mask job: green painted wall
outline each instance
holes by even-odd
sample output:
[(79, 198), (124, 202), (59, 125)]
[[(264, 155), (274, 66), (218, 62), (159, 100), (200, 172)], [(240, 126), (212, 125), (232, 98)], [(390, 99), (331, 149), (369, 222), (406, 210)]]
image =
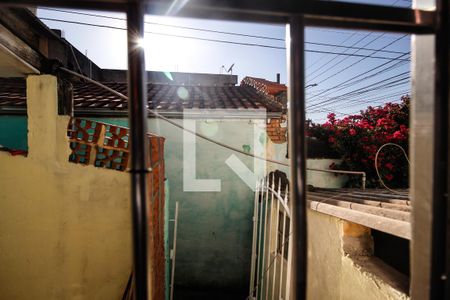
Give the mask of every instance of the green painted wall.
[[(177, 285), (204, 288), (247, 289), (249, 278), (252, 235), (253, 192), (224, 162), (233, 152), (197, 138), (196, 154), (198, 179), (221, 179), (221, 192), (183, 192), (183, 136), (181, 130), (163, 121), (153, 119), (149, 119), (148, 123), (150, 131), (166, 138), (165, 150), (166, 170), (166, 176), (169, 180), (170, 198), (170, 215), (173, 219), (175, 202), (179, 200), (179, 215), (175, 283)], [(254, 130), (253, 124), (248, 120), (196, 120), (197, 131), (206, 134), (215, 139), (241, 149), (248, 149), (250, 145), (250, 153), (254, 150), (253, 140)], [(103, 122), (127, 126), (127, 119), (102, 119)], [(253, 159), (242, 155), (236, 155), (253, 171)], [(173, 227), (170, 223), (170, 234)], [(176, 120), (181, 124), (183, 120)]]
[(27, 126), (27, 116), (14, 116), (0, 115), (0, 145), (12, 149), (28, 150), (27, 139), (27, 135), (28, 131)]

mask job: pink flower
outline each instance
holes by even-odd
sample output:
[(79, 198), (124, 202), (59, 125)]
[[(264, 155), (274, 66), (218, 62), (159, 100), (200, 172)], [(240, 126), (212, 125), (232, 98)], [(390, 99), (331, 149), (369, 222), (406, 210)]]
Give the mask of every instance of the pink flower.
[(390, 170), (392, 170), (394, 167), (392, 163), (386, 163), (385, 166), (387, 168)]
[(352, 128), (349, 130), (349, 134), (352, 136), (356, 135), (356, 130)]
[(336, 141), (336, 139), (335, 138), (330, 136), (328, 140), (330, 143), (335, 143)]
[(403, 137), (403, 136), (400, 131), (395, 131), (393, 134), (393, 138), (398, 139), (404, 138)]
[(393, 175), (392, 174), (389, 174), (385, 175), (385, 177), (388, 181), (392, 181), (393, 177)]

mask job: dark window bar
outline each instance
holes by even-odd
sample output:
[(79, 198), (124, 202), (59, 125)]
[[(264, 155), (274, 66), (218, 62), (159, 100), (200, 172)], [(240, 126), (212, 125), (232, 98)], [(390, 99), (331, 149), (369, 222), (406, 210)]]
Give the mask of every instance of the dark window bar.
[(291, 286), (295, 285), (291, 292), (291, 299), (306, 299), (307, 245), (306, 214), (306, 161), (305, 128), (306, 121), (305, 110), (305, 91), (304, 84), (305, 80), (304, 71), (305, 67), (304, 62), (304, 21), (302, 16), (292, 17), (289, 23), (287, 34), (287, 46), (288, 52), (287, 56), (288, 74), (288, 88), (289, 116), (288, 120), (289, 128), (289, 153), (295, 153), (291, 158), (291, 177), (292, 187), (290, 191), (290, 206), (293, 225), (292, 232), (292, 257)]
[[(190, 0), (174, 14), (178, 16), (291, 24), (291, 58), (288, 62), (291, 71), (290, 78), (291, 86), (290, 99), (291, 117), (289, 126), (293, 148), (297, 150), (294, 160), (293, 183), (297, 190), (292, 193), (297, 204), (295, 208), (294, 232), (297, 236), (296, 247), (296, 258), (293, 270), (295, 281), (292, 287), (299, 300), (305, 297), (306, 262), (306, 237), (301, 233), (305, 231), (305, 215), (306, 203), (304, 185), (304, 159), (302, 126), (299, 122), (304, 119), (304, 103), (296, 103), (304, 100), (302, 86), (304, 77), (303, 62), (303, 45), (303, 25), (308, 25), (354, 29), (361, 29), (419, 34), (430, 33), (436, 38), (436, 51), (430, 54), (435, 58), (429, 68), (424, 68), (428, 76), (418, 76), (415, 81), (431, 79), (435, 80), (435, 93), (430, 95), (417, 93), (421, 97), (433, 97), (435, 115), (434, 132), (433, 184), (431, 199), (425, 199), (432, 211), (431, 217), (418, 220), (427, 224), (418, 224), (416, 229), (413, 225), (413, 236), (412, 255), (424, 246), (421, 240), (414, 241), (414, 232), (420, 230), (420, 225), (425, 225), (431, 228), (432, 238), (431, 251), (422, 262), (413, 260), (417, 270), (431, 270), (431, 275), (426, 282), (421, 282), (416, 286), (426, 289), (426, 299), (448, 299), (450, 294), (448, 281), (450, 234), (449, 223), (448, 186), (449, 182), (448, 149), (449, 52), (448, 27), (449, 6), (447, 0), (437, 0), (437, 11), (419, 10), (327, 1), (299, 0), (280, 1), (260, 0), (237, 1), (231, 0)], [(145, 161), (146, 157), (145, 140), (144, 104), (145, 92), (143, 88), (145, 77), (142, 71), (144, 67), (143, 48), (137, 52), (129, 52), (130, 116), (132, 150), (133, 180), (133, 211), (134, 215), (133, 232), (135, 246), (134, 257), (137, 299), (145, 299), (147, 292), (146, 273), (147, 267), (146, 254), (142, 251), (146, 247), (145, 218), (146, 180)], [(142, 34), (143, 13), (165, 15), (173, 1), (159, 0), (151, 1), (136, 1), (118, 0), (70, 0), (66, 1), (54, 0), (3, 0), (0, 5), (38, 5), (59, 7), (84, 8), (107, 11), (127, 11), (129, 20), (128, 25), (129, 39)], [(427, 0), (416, 0), (416, 3), (431, 2)], [(129, 45), (133, 47), (133, 39), (129, 40)], [(303, 14), (303, 21), (300, 17), (291, 18)], [(415, 285), (413, 276), (412, 282), (413, 290)]]
[[(313, 0), (287, 0), (283, 1), (263, 0), (248, 0), (244, 1), (228, 0), (201, 0), (179, 1), (184, 3), (172, 6), (175, 1), (163, 0), (155, 0), (153, 1), (141, 1), (147, 3), (145, 8), (147, 14), (164, 15), (170, 14), (178, 16), (211, 19), (279, 23), (286, 24), (291, 16), (303, 14), (306, 26), (344, 27), (354, 29), (364, 29), (416, 33), (435, 32), (434, 12), (404, 8), (379, 6), (363, 4)], [(127, 0), (69, 0), (65, 1), (55, 0), (4, 0), (3, 3), (14, 5), (40, 5), (71, 8), (82, 8), (109, 11), (126, 11)]]
[[(148, 252), (155, 248), (152, 244), (148, 245), (148, 240), (153, 243), (152, 239), (148, 239), (147, 221), (148, 191), (148, 171), (149, 151), (146, 138), (147, 132), (147, 122), (146, 118), (147, 114), (147, 90), (146, 86), (147, 80), (145, 69), (145, 57), (144, 48), (139, 45), (139, 41), (144, 38), (144, 4), (139, 1), (129, 2), (127, 9), (127, 28), (128, 50), (128, 81), (130, 138), (131, 154), (131, 168), (130, 168), (131, 180), (132, 216), (133, 232), (133, 257), (135, 293), (135, 299), (148, 299), (148, 286), (149, 270), (153, 270), (152, 265), (153, 261), (148, 261)], [(153, 283), (151, 279), (150, 286)]]

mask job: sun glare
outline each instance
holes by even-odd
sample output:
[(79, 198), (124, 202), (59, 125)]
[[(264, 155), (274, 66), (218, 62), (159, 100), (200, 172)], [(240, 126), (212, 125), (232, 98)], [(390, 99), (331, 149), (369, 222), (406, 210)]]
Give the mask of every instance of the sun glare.
[(144, 48), (145, 50), (145, 42), (144, 38), (138, 38), (137, 41), (137, 46), (140, 48)]

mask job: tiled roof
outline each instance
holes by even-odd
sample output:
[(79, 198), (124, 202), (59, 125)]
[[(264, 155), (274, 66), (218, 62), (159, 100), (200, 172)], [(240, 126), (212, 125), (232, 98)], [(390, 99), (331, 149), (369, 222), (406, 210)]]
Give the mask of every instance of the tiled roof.
[(241, 82), (241, 86), (245, 85), (250, 86), (263, 93), (267, 95), (275, 96), (283, 92), (287, 91), (287, 87), (286, 85), (275, 82), (270, 81), (260, 78), (251, 77), (247, 76)]
[[(265, 97), (249, 86), (192, 86), (157, 84), (148, 84), (148, 96), (149, 100), (148, 104), (150, 109), (173, 112), (181, 112), (185, 109), (234, 109), (238, 110), (259, 109), (265, 109), (269, 112), (281, 112), (282, 108), (278, 103), (271, 101), (269, 97)], [(75, 83), (73, 87), (73, 91), (75, 111), (92, 110), (107, 110), (116, 111), (127, 110), (127, 102), (104, 89), (90, 83)], [(25, 81), (20, 79), (6, 79), (4, 78), (0, 80), (0, 107), (11, 107), (22, 108), (26, 107), (26, 98)], [(127, 95), (127, 83), (103, 83), (107, 86), (123, 94)]]

